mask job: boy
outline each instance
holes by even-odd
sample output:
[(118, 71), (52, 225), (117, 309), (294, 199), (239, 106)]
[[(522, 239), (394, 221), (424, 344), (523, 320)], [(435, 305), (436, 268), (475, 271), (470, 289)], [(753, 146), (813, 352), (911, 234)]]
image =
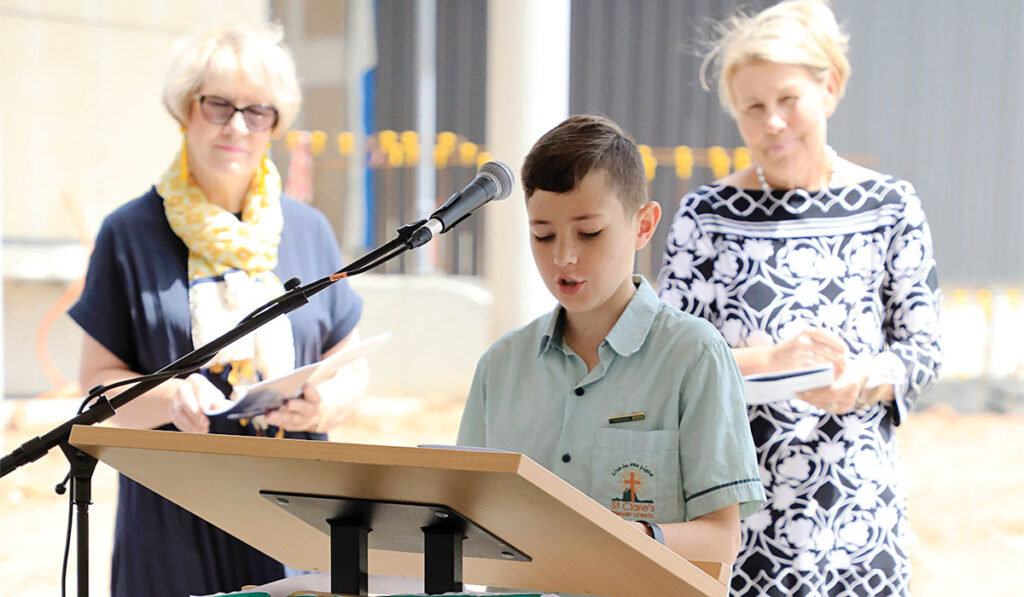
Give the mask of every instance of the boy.
[(522, 173), (534, 259), (545, 284), (560, 304), (553, 312), (500, 338), (480, 359), (459, 430), (459, 445), (490, 447), (523, 453), (635, 525), (687, 559), (733, 563), (739, 547), (740, 518), (756, 511), (765, 500), (745, 410), (742, 382), (730, 350), (716, 330), (706, 322), (661, 303), (646, 279), (632, 275), (635, 252), (647, 245), (660, 218), (660, 205), (647, 200), (647, 184), (641, 156), (635, 145), (614, 122), (598, 115), (572, 116), (539, 139), (526, 158)]

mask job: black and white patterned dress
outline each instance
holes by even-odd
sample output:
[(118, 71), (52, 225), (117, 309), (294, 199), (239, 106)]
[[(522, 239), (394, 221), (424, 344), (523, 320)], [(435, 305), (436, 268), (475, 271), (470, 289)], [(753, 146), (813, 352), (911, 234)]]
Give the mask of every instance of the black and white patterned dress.
[(843, 338), (854, 355), (882, 355), (905, 365), (906, 381), (895, 385), (896, 401), (833, 416), (798, 399), (747, 407), (768, 502), (762, 510), (743, 521), (743, 541), (732, 579), (733, 595), (907, 595), (910, 567), (905, 541), (908, 531), (894, 431), (920, 392), (934, 380), (940, 361), (937, 320), (940, 301), (928, 224), (912, 185), (904, 181), (886, 177), (849, 186), (812, 192), (800, 190), (764, 192), (725, 185), (702, 186), (683, 199), (670, 231), (658, 286), (663, 301), (712, 321), (733, 348), (773, 344), (794, 336), (809, 325), (829, 329)]

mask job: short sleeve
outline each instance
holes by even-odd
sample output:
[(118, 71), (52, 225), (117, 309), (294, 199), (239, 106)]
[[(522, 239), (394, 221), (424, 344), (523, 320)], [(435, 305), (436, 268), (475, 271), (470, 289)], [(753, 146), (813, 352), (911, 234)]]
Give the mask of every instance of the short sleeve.
[(478, 362), (458, 431), (457, 444), (461, 446), (487, 447), (487, 439), (485, 417), (485, 382), (487, 374), (487, 353)]
[(131, 280), (127, 280), (119, 258), (115, 234), (109, 216), (103, 223), (97, 235), (90, 257), (82, 294), (68, 312), (70, 317), (90, 336), (133, 369), (137, 367), (134, 357), (133, 332), (131, 323), (132, 309), (128, 299)]
[(687, 521), (733, 504), (739, 504), (741, 518), (756, 512), (765, 501), (764, 489), (758, 473), (755, 450), (747, 417), (741, 376), (730, 349), (722, 338), (708, 325), (708, 333), (715, 336), (704, 341), (704, 349), (688, 367), (680, 392), (683, 405), (680, 424), (680, 444), (679, 451), (684, 482), (684, 497)]

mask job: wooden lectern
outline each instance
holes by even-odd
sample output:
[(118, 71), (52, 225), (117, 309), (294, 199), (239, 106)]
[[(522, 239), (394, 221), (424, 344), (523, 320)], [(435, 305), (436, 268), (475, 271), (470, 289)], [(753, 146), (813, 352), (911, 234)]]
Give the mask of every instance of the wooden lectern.
[(693, 565), (525, 456), (515, 453), (437, 448), (417, 448), (77, 426), (71, 432), (70, 443), (159, 494), (293, 568), (331, 572), (334, 592), (336, 577), (358, 584), (365, 595), (365, 573), (428, 579), (427, 593), (461, 590), (461, 582), (521, 589), (626, 597), (658, 595), (687, 596), (727, 596), (730, 567), (718, 563)]

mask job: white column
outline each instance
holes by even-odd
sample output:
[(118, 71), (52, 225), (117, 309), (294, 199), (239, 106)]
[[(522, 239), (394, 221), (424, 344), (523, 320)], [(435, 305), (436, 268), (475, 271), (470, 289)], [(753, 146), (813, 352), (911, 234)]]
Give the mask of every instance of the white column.
[(544, 133), (569, 115), (570, 0), (490, 0), (488, 12), (487, 150), (497, 159), (505, 162), (515, 171), (516, 187), (509, 199), (486, 206), (485, 263), (487, 285), (494, 296), (492, 332), (496, 336), (526, 323), (554, 306), (555, 302), (537, 272), (530, 250), (524, 197), (519, 179), (523, 160), (534, 142)]
[[(436, 40), (437, 36), (436, 23), (437, 6), (435, 0), (418, 0), (417, 5), (416, 31), (417, 93), (416, 126), (421, 148), (417, 170), (416, 212), (412, 218), (427, 217), (436, 206), (436, 174), (433, 156), (433, 148), (436, 135), (437, 88), (436, 77)], [(415, 251), (417, 262), (416, 273), (422, 273), (428, 268), (427, 251)]]

